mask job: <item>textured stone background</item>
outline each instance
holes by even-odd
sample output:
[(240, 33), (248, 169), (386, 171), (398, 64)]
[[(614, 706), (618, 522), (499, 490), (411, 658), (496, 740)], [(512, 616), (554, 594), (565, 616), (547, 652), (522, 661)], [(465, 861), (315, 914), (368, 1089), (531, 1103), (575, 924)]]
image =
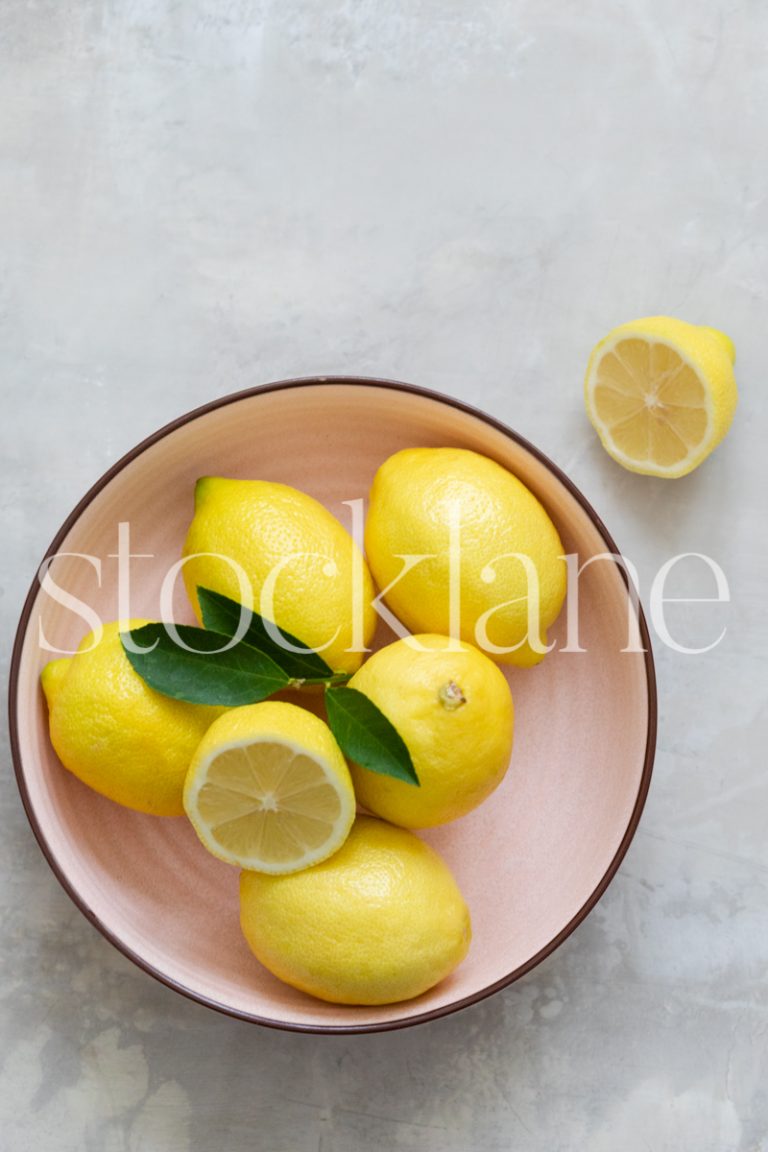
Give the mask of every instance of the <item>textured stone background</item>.
[[(2, 1051), (0, 1142), (8, 1152), (251, 1152), (507, 1152), (679, 1152), (753, 1152), (767, 1148), (768, 780), (766, 773), (766, 357), (768, 7), (753, 0), (581, 0), (281, 0), (3, 0), (0, 4), (0, 355), (3, 546), (0, 607), (5, 665), (26, 585), (62, 517), (107, 466), (157, 425), (216, 395), (292, 374), (339, 372), (398, 376), (475, 402), (523, 432), (573, 475), (640, 570), (644, 588), (670, 552), (707, 551), (725, 567), (733, 604), (669, 609), (679, 636), (704, 644), (726, 623), (727, 638), (707, 656), (690, 659), (658, 647), (662, 719), (655, 779), (641, 829), (606, 899), (554, 957), (510, 990), (449, 1020), (391, 1035), (331, 1040), (274, 1033), (220, 1017), (162, 988), (137, 970), (92, 929), (56, 884), (24, 820), (4, 739), (0, 852)], [(729, 440), (698, 474), (672, 485), (622, 473), (602, 452), (583, 416), (580, 384), (590, 346), (616, 321), (661, 311), (724, 327), (738, 344), (741, 409)], [(691, 569), (676, 581), (679, 595), (709, 594)]]

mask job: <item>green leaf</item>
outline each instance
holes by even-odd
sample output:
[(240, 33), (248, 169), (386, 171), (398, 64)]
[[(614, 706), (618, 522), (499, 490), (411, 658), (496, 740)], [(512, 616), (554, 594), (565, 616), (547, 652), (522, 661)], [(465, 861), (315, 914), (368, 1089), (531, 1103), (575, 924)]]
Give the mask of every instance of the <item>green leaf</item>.
[(361, 692), (348, 686), (329, 687), (324, 694), (329, 724), (343, 754), (363, 768), (419, 786), (419, 781), (408, 748), (394, 726), (374, 703)]
[(287, 643), (303, 650), (296, 653), (286, 648), (269, 634), (265, 619), (224, 595), (203, 587), (198, 586), (197, 590), (204, 627), (229, 637), (235, 636), (243, 612), (247, 613), (248, 627), (242, 642), (268, 655), (294, 680), (330, 680), (334, 675), (333, 670), (316, 652), (283, 629), (278, 630)]
[(184, 625), (176, 625), (180, 638), (195, 651), (188, 651), (178, 645), (162, 623), (151, 623), (129, 631), (135, 644), (151, 651), (133, 652), (125, 643), (125, 634), (121, 635), (124, 651), (133, 668), (151, 688), (167, 696), (190, 703), (233, 707), (261, 701), (288, 685), (291, 678), (266, 654), (241, 643), (225, 651), (215, 651), (224, 647), (231, 638), (211, 631)]

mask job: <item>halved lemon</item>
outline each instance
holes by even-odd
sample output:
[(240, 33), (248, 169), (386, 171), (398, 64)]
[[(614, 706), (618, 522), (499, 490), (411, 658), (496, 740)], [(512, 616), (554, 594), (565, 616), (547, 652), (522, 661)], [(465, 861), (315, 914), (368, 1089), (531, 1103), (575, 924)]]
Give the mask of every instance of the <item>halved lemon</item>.
[(738, 399), (733, 367), (736, 352), (729, 338), (717, 330), (666, 317), (651, 317), (624, 324), (612, 330), (593, 350), (587, 370), (585, 389), (587, 413), (607, 452), (628, 470), (661, 477), (678, 478), (694, 470), (723, 439), (732, 421)]
[(215, 857), (248, 870), (286, 875), (324, 860), (344, 844), (355, 817), (355, 796), (347, 764), (328, 726), (312, 713), (289, 703), (271, 701), (229, 710), (211, 725), (198, 747), (187, 774), (184, 790), (184, 808), (202, 843)]

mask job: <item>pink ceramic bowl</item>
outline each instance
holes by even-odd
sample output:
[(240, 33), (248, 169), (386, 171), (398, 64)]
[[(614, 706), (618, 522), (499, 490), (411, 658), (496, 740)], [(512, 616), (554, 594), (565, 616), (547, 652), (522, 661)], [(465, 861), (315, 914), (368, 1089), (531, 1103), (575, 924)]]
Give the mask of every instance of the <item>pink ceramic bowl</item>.
[[(550, 954), (585, 917), (608, 886), (636, 829), (650, 781), (655, 739), (656, 704), (653, 665), (645, 622), (639, 621), (646, 652), (627, 653), (627, 591), (621, 568), (601, 560), (582, 576), (579, 608), (583, 654), (552, 652), (538, 668), (508, 672), (516, 706), (515, 751), (504, 783), (482, 807), (458, 822), (426, 834), (452, 867), (472, 912), (473, 939), (468, 958), (446, 981), (416, 1000), (382, 1007), (338, 1007), (289, 989), (263, 969), (247, 949), (238, 926), (238, 872), (205, 853), (185, 819), (157, 819), (120, 808), (86, 788), (62, 768), (50, 746), (39, 672), (49, 655), (38, 646), (39, 624), (51, 645), (74, 648), (85, 630), (82, 621), (33, 585), (23, 611), (11, 662), (10, 717), (13, 755), (22, 799), (34, 832), (55, 874), (80, 909), (110, 941), (146, 971), (184, 995), (234, 1016), (280, 1028), (331, 1033), (390, 1029), (443, 1016), (510, 984)], [(366, 495), (377, 466), (390, 454), (406, 446), (457, 445), (489, 455), (518, 475), (542, 500), (559, 529), (567, 552), (578, 552), (582, 562), (597, 553), (617, 551), (597, 516), (569, 479), (532, 446), (490, 417), (448, 398), (402, 384), (376, 380), (315, 378), (276, 384), (231, 395), (186, 415), (146, 439), (105, 474), (68, 517), (47, 553), (88, 553), (102, 561), (101, 588), (92, 565), (75, 557), (59, 557), (51, 569), (58, 584), (94, 607), (105, 620), (118, 618), (115, 558), (119, 522), (131, 522), (131, 552), (155, 554), (132, 562), (132, 613), (158, 618), (160, 578), (179, 553), (192, 512), (193, 482), (204, 474), (265, 478), (297, 486), (319, 499), (346, 522), (348, 511), (341, 502)], [(565, 611), (550, 637), (564, 645)], [(181, 592), (177, 616), (191, 618)]]

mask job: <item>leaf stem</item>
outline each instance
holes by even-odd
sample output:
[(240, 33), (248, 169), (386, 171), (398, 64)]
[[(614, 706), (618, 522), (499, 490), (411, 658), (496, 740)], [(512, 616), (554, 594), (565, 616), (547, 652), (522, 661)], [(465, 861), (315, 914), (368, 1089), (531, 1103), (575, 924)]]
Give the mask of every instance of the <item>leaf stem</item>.
[(348, 682), (352, 675), (351, 673), (343, 673), (339, 672), (327, 677), (316, 677), (292, 678), (288, 686), (289, 688), (298, 689), (307, 686), (322, 686), (326, 688), (331, 688), (342, 686)]

